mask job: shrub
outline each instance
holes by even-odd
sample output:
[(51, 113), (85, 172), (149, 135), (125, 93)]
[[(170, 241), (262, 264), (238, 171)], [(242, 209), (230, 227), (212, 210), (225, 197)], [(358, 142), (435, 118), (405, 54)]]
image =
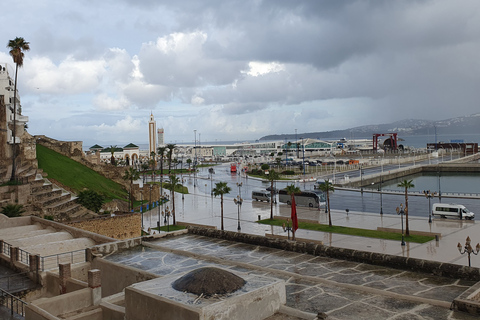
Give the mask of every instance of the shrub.
[(94, 191), (90, 190), (84, 190), (79, 193), (77, 201), (79, 203), (88, 209), (93, 211), (97, 213), (99, 212), (104, 202), (105, 198), (104, 196)]
[(8, 217), (19, 217), (25, 210), (23, 207), (23, 205), (15, 204), (7, 204), (6, 206), (1, 209), (1, 213), (7, 216)]

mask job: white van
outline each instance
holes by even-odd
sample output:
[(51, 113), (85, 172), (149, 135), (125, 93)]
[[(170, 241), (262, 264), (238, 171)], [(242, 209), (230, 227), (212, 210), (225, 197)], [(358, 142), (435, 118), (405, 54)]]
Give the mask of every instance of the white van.
[(441, 218), (454, 217), (461, 219), (466, 219), (470, 220), (474, 219), (475, 214), (469, 211), (465, 206), (457, 204), (435, 203), (434, 202), (432, 210), (432, 216), (440, 216)]
[(270, 192), (261, 190), (262, 191), (252, 191), (252, 200), (261, 201), (265, 201), (269, 202), (271, 198), (271, 196)]

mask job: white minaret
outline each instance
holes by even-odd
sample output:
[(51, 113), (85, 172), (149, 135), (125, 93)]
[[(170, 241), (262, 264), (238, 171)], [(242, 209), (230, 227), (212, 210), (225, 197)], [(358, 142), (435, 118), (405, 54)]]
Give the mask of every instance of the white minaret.
[(150, 116), (149, 127), (149, 156), (152, 152), (152, 151), (156, 153), (157, 146), (156, 139), (156, 123), (154, 119), (153, 113), (152, 112)]

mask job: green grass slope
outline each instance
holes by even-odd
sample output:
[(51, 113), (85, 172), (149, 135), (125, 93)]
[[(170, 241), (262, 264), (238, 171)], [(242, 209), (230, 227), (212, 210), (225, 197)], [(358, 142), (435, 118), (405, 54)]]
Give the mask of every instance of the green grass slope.
[(49, 177), (58, 181), (62, 184), (72, 189), (77, 193), (85, 189), (93, 190), (105, 196), (107, 202), (116, 199), (121, 199), (125, 200), (129, 197), (127, 191), (123, 189), (123, 186), (99, 174), (93, 170), (69, 158), (41, 145), (37, 144), (36, 149), (38, 165), (43, 171), (47, 173)]

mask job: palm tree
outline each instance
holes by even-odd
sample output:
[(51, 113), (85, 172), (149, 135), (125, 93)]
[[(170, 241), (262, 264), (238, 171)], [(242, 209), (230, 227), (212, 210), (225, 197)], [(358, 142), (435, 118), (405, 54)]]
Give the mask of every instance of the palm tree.
[(29, 42), (27, 42), (21, 37), (16, 37), (15, 39), (8, 42), (7, 47), (10, 49), (9, 54), (11, 55), (16, 66), (14, 85), (13, 113), (13, 139), (12, 166), (11, 181), (15, 181), (16, 167), (15, 163), (16, 151), (16, 116), (17, 112), (16, 108), (17, 92), (17, 82), (18, 68), (23, 66), (24, 52), (30, 50)]
[(24, 211), (25, 213), (25, 208), (24, 210), (23, 205), (17, 204), (8, 204), (2, 208), (0, 212), (8, 217), (17, 217), (21, 216)]
[(160, 160), (160, 176), (161, 200), (163, 203), (163, 162), (167, 148), (163, 146), (157, 148), (157, 155), (159, 156)]
[(332, 183), (327, 179), (326, 178), (323, 184), (320, 184), (319, 188), (322, 192), (326, 193), (327, 205), (328, 210), (329, 226), (332, 227), (331, 215), (330, 208), (329, 194), (330, 192), (334, 192), (334, 187)]
[(192, 161), (190, 158), (185, 161), (188, 163), (189, 167), (189, 171), (190, 171), (190, 167), (191, 165)]
[(271, 210), (270, 219), (273, 220), (273, 205), (275, 194), (274, 185), (274, 181), (278, 180), (280, 177), (278, 173), (274, 170), (270, 170), (268, 175), (268, 179), (271, 183), (271, 189), (270, 187), (271, 197), (270, 204)]
[(176, 146), (175, 144), (167, 144), (166, 147), (168, 149), (168, 153), (169, 167), (169, 175), (171, 172), (171, 166), (173, 153)]
[(224, 228), (223, 217), (224, 217), (223, 208), (223, 195), (226, 194), (230, 193), (231, 189), (227, 184), (227, 182), (219, 182), (217, 183), (216, 183), (215, 187), (212, 191), (214, 196), (220, 195), (221, 199), (221, 229), (223, 232)]
[(169, 182), (170, 189), (172, 193), (172, 207), (173, 225), (177, 224), (176, 223), (175, 214), (175, 189), (179, 186), (181, 186), (180, 181), (180, 179), (175, 175), (173, 174), (169, 176), (170, 181)]
[(110, 146), (111, 158), (111, 164), (114, 165), (115, 165), (116, 161), (115, 163), (115, 159), (114, 154), (117, 147), (116, 145), (114, 146)]
[(130, 204), (130, 210), (134, 209), (133, 208), (133, 197), (134, 199), (132, 192), (133, 185), (133, 181), (138, 180), (140, 176), (140, 174), (137, 170), (132, 167), (129, 167), (129, 169), (125, 170), (125, 173), (123, 177), (124, 180), (129, 180), (130, 182), (130, 200), (129, 198)]
[(167, 149), (166, 147), (158, 147), (157, 150), (157, 155), (159, 156), (160, 160), (160, 174), (163, 174), (163, 162)]
[(291, 213), (292, 225), (292, 240), (295, 240), (295, 236), (296, 228), (298, 228), (298, 221), (296, 217), (296, 203), (294, 207), (294, 195), (297, 194), (301, 193), (301, 191), (299, 187), (297, 187), (293, 184), (286, 186), (286, 192), (291, 196), (291, 200), (290, 202), (292, 206), (291, 208), (292, 214)]
[(409, 236), (409, 232), (408, 213), (408, 189), (415, 187), (413, 183), (412, 184), (413, 180), (406, 180), (405, 178), (405, 180), (397, 184), (397, 187), (401, 187), (404, 188), (405, 192), (405, 211), (404, 209), (405, 215), (406, 226), (405, 230), (406, 236)]

